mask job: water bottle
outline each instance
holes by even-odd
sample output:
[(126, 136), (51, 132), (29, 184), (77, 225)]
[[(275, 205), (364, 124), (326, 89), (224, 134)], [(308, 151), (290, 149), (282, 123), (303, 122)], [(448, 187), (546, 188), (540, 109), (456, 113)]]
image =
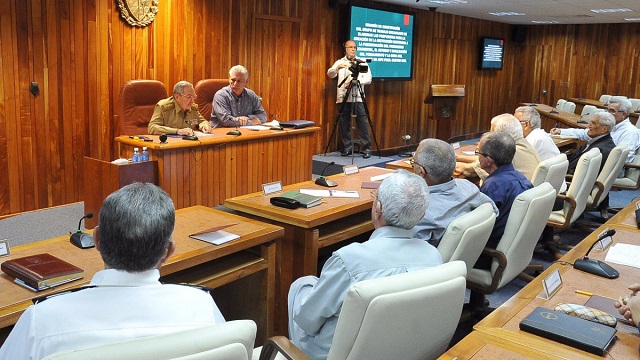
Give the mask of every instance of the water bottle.
[(143, 150), (140, 159), (140, 161), (145, 162), (150, 160), (149, 152), (148, 151), (147, 147), (143, 147)]
[(141, 161), (140, 156), (139, 150), (138, 148), (134, 148), (134, 152), (132, 156), (132, 161), (133, 163), (137, 163)]

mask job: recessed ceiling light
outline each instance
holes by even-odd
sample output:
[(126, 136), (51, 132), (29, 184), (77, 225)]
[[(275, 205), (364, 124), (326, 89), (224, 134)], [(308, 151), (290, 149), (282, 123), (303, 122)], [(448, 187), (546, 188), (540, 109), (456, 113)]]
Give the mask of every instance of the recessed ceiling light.
[(465, 0), (430, 0), (429, 2), (431, 3), (443, 5), (466, 4), (468, 2)]
[(522, 16), (526, 15), (525, 13), (511, 12), (493, 12), (489, 13), (489, 14), (497, 16)]
[(532, 21), (532, 23), (539, 24), (558, 24), (561, 22), (557, 21)]
[(629, 12), (633, 11), (633, 10), (626, 8), (620, 8), (618, 9), (596, 9), (590, 10), (591, 12), (598, 13), (610, 13), (625, 12)]
[(640, 18), (626, 18), (623, 20), (628, 21), (640, 21)]

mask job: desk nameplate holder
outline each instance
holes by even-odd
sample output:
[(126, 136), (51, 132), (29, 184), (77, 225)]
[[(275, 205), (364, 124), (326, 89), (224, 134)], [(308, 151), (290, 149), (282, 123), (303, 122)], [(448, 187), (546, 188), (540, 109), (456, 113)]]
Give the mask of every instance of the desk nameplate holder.
[(281, 191), (283, 190), (282, 184), (280, 180), (275, 182), (264, 184), (262, 184), (263, 194), (264, 195), (266, 195)]
[(343, 166), (343, 169), (344, 175), (349, 175), (357, 173), (359, 173), (359, 169), (358, 165), (345, 165), (347, 166)]
[[(610, 245), (612, 244), (612, 236), (608, 236), (600, 240), (595, 243), (593, 248), (598, 250), (603, 251)], [(609, 228), (607, 228), (597, 236), (600, 238), (603, 235), (607, 233), (609, 230)]]
[(6, 256), (10, 254), (10, 250), (9, 246), (8, 239), (0, 239), (0, 257)]
[(556, 269), (546, 278), (542, 280), (543, 291), (535, 297), (541, 299), (548, 300), (561, 288), (563, 283), (560, 273), (558, 269)]
[(460, 142), (456, 142), (451, 144), (454, 150), (459, 149), (461, 146)]

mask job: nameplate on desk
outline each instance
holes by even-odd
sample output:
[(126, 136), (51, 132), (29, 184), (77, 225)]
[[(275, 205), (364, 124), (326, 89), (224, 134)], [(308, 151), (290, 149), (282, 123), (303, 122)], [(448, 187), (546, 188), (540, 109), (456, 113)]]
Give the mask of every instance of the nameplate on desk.
[(264, 184), (262, 184), (263, 191), (263, 195), (266, 195), (277, 192), (282, 191), (283, 189), (281, 181), (277, 181), (275, 182)]
[(10, 253), (9, 245), (8, 243), (8, 239), (0, 239), (0, 257), (9, 255)]
[(346, 165), (348, 166), (343, 166), (343, 169), (344, 175), (349, 175), (354, 174), (359, 172), (359, 168), (358, 165)]
[[(606, 236), (594, 244), (594, 249), (601, 250), (605, 250), (612, 242), (612, 236)], [(599, 238), (605, 235), (609, 230), (609, 228), (607, 228), (597, 236)]]
[(543, 289), (543, 293), (542, 293), (536, 297), (547, 300), (551, 298), (562, 286), (562, 281), (560, 273), (558, 269), (556, 269), (546, 278), (542, 281)]
[(451, 144), (454, 150), (457, 149), (459, 149), (461, 147), (460, 142), (455, 142)]

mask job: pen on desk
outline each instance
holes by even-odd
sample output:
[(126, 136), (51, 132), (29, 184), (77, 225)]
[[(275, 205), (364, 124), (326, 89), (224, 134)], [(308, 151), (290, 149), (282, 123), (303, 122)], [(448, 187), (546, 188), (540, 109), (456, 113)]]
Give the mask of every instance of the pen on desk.
[(558, 126), (558, 122), (556, 122), (554, 128), (557, 128)]
[[(576, 295), (577, 294), (580, 294), (588, 296), (593, 296), (594, 294), (590, 292), (579, 290), (575, 290)], [(618, 300), (607, 296), (597, 295), (598, 296), (605, 298), (607, 298), (613, 300)]]

